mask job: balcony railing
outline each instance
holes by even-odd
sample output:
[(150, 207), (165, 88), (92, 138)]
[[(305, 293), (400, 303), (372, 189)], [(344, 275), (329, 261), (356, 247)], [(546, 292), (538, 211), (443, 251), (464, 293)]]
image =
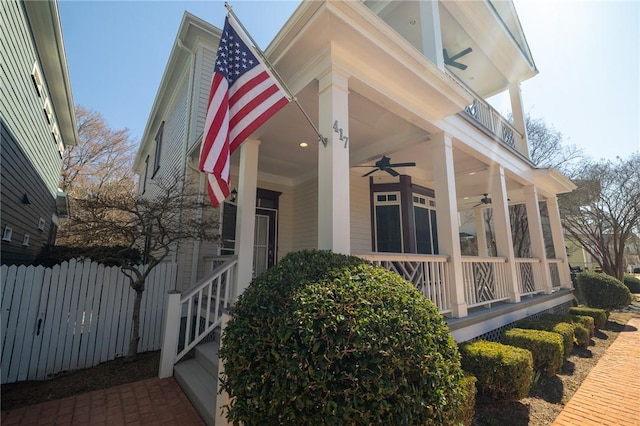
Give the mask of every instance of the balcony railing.
[(483, 306), (489, 306), (493, 303), (510, 299), (507, 281), (506, 258), (480, 257), (462, 257), (462, 263), (465, 299), (468, 307)]
[(535, 294), (544, 292), (542, 272), (542, 265), (540, 259), (534, 258), (516, 258), (515, 263), (517, 271), (518, 287), (522, 296)]
[(559, 259), (547, 259), (548, 264), (551, 277), (552, 287), (554, 290), (560, 288), (562, 284), (560, 274), (559, 266), (563, 261)]

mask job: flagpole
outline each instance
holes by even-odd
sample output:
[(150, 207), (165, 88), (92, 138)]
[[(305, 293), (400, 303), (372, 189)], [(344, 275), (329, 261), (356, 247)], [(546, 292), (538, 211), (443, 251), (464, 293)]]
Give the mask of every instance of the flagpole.
[(314, 130), (325, 147), (327, 146), (327, 138), (323, 137), (320, 132), (306, 112), (302, 107), (297, 98), (293, 95), (291, 91), (261, 50), (256, 42), (234, 12), (230, 4), (226, 2), (224, 4), (228, 11), (239, 25), (243, 31), (251, 41), (256, 52), (260, 55), (264, 62), (272, 72), (274, 76), (287, 93), (296, 104)]

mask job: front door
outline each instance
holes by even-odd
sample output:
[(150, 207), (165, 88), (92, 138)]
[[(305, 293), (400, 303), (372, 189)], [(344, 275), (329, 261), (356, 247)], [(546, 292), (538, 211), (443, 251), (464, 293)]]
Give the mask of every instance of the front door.
[[(277, 256), (277, 243), (278, 199), (280, 193), (261, 189), (257, 190), (254, 242), (253, 271), (254, 278), (275, 264)], [(235, 249), (235, 234), (237, 206), (233, 203), (225, 202), (223, 209), (222, 238), (221, 245), (221, 254), (233, 254)]]

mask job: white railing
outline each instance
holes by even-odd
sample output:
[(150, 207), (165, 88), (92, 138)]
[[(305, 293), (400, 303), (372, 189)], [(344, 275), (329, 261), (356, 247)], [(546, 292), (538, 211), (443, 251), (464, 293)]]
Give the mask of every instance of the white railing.
[(491, 132), (505, 143), (515, 149), (517, 149), (516, 138), (522, 138), (522, 135), (497, 111), (482, 99), (476, 97), (471, 105), (465, 107), (465, 111), (485, 128)]
[(561, 287), (560, 266), (563, 262), (561, 259), (547, 259), (550, 274), (552, 283), (552, 289), (558, 289)]
[(222, 313), (230, 307), (234, 294), (232, 287), (236, 283), (237, 269), (237, 256), (228, 256), (225, 262), (215, 268), (211, 275), (205, 278), (181, 295), (179, 292), (170, 293), (167, 305), (167, 314), (165, 318), (163, 341), (159, 375), (161, 379), (172, 375), (174, 365), (201, 341), (220, 325)]
[(537, 258), (516, 258), (515, 260), (517, 280), (518, 280), (518, 287), (521, 295), (523, 296), (536, 294), (544, 292), (544, 286), (541, 260)]
[(506, 258), (482, 257), (468, 257), (462, 256), (462, 263), (465, 299), (468, 307), (487, 305), (492, 303), (510, 299), (507, 283), (506, 264)]
[(447, 256), (412, 254), (374, 253), (369, 254), (354, 254), (356, 256), (369, 261), (375, 264), (397, 273), (415, 286), (421, 293), (435, 304), (442, 314), (452, 312), (450, 296), (450, 282)]

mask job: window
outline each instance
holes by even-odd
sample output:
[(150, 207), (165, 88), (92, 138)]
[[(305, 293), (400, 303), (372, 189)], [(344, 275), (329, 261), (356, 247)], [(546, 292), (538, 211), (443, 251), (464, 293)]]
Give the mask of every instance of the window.
[(60, 138), (60, 134), (58, 126), (55, 122), (52, 126), (52, 134), (56, 143), (60, 143), (61, 142)]
[(8, 226), (5, 226), (2, 236), (2, 241), (11, 241), (12, 237), (12, 228)]
[(53, 123), (53, 113), (52, 109), (51, 104), (48, 97), (45, 100), (43, 110), (48, 123), (51, 124)]
[(435, 201), (426, 197), (416, 194), (413, 195), (414, 224), (416, 240), (416, 252), (423, 254), (438, 254), (437, 235), (437, 228), (435, 206)]
[(375, 193), (374, 204), (376, 242), (376, 251), (381, 252), (403, 253), (402, 228), (401, 209), (399, 192), (393, 192), (391, 193)]
[(41, 72), (37, 62), (35, 62), (33, 66), (31, 75), (33, 83), (39, 97), (42, 97), (44, 93), (44, 86)]
[(29, 246), (29, 242), (30, 238), (29, 234), (25, 234), (23, 238), (22, 246), (26, 246), (25, 247)]
[(165, 122), (163, 121), (160, 126), (155, 138), (156, 143), (155, 152), (154, 165), (153, 174), (152, 178), (156, 174), (160, 167), (161, 154), (162, 148), (162, 143), (164, 126)]
[(38, 226), (38, 230), (40, 231), (44, 231), (46, 223), (44, 219), (42, 217), (39, 219)]
[(149, 167), (149, 161), (150, 157), (148, 154), (145, 160), (145, 164), (144, 173), (142, 177), (142, 183), (141, 188), (142, 192), (140, 193), (144, 194), (146, 190), (146, 184), (148, 175)]

